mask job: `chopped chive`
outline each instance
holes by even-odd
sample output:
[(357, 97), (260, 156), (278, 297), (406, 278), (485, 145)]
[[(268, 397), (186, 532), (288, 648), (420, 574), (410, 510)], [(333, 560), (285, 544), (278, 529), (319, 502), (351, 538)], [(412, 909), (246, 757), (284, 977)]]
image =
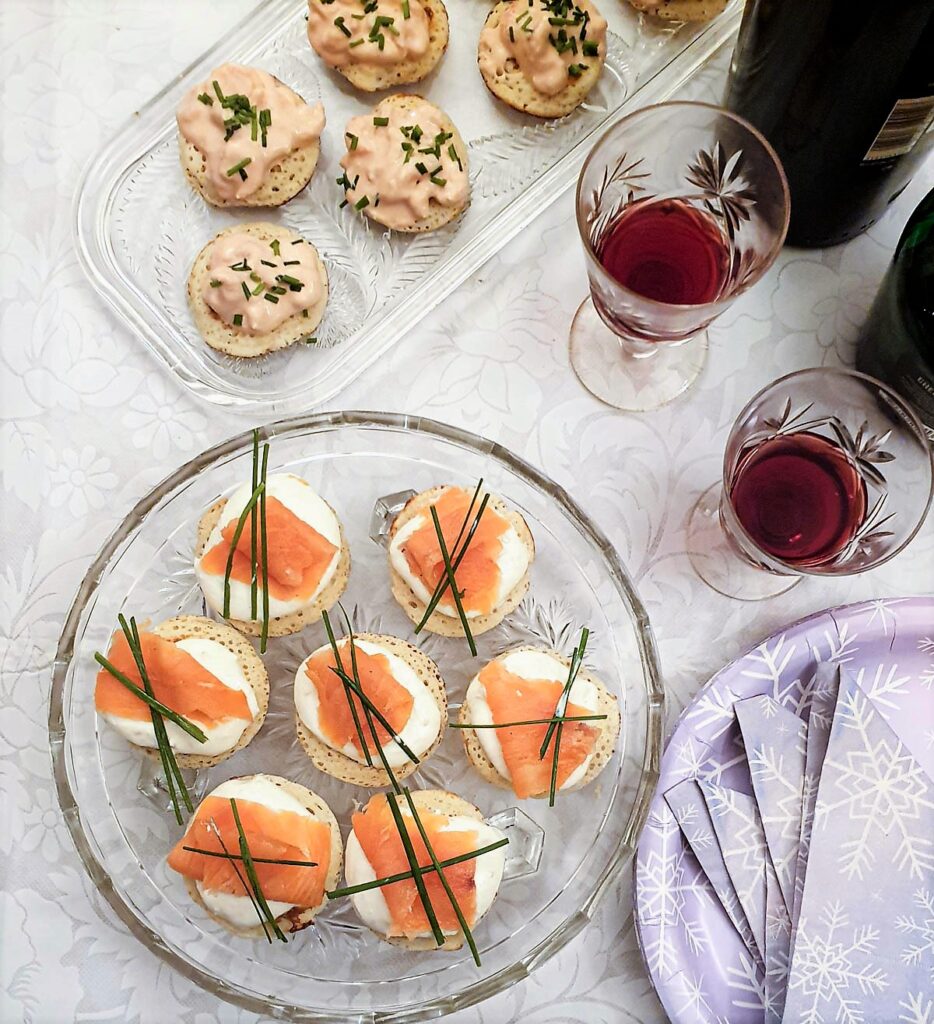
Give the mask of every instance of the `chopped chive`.
[(571, 78), (579, 78), (587, 69), (587, 65), (580, 63), (573, 64), (568, 67), (568, 73)]
[(585, 57), (597, 57), (599, 54), (599, 44), (593, 41), (589, 40), (582, 43), (582, 52)]
[(356, 150), (359, 140), (357, 136), (352, 133), (347, 132), (345, 135), (349, 143), (349, 147), (348, 147), (350, 151)]
[[(246, 166), (248, 166), (252, 161), (251, 157), (246, 157), (230, 168), (225, 172), (227, 177), (231, 177), (235, 174), (242, 172)], [(245, 174), (241, 176), (245, 177)]]
[[(327, 891), (328, 900), (333, 900), (378, 888), (401, 881), (409, 880), (413, 877), (411, 871), (406, 871), (352, 886)], [(439, 862), (440, 868), (448, 867), (471, 860), (508, 845), (509, 839), (505, 837), (496, 842), (480, 848)], [(423, 874), (429, 874), (436, 870), (432, 864), (418, 866)]]
[(256, 109), (251, 107), (251, 141), (257, 141), (258, 135), (258, 126)]
[(222, 282), (218, 279), (214, 278), (209, 281), (210, 287), (215, 288), (220, 287)]
[(439, 947), (443, 945), (445, 940), (425, 885), (422, 877), (423, 873), (419, 867), (411, 840), (394, 793), (387, 793), (386, 797), (404, 849), (421, 902), (429, 921), (436, 943)]
[(300, 265), (301, 261), (299, 260), (283, 260), (283, 266), (296, 265)]
[(363, 38), (359, 38), (349, 43), (349, 48), (354, 48), (363, 44), (366, 40)]
[(265, 290), (266, 284), (260, 279), (256, 286), (251, 293), (254, 297), (260, 294)]
[(201, 92), (197, 97), (199, 101), (208, 106), (213, 106), (213, 98), (205, 92)]
[(403, 19), (407, 21), (410, 17), (410, 7), (409, 0), (403, 0), (401, 7), (402, 11)]
[(225, 97), (217, 80), (213, 80), (212, 85), (216, 95), (223, 105)]
[(274, 268), (278, 265), (274, 262), (265, 260), (264, 258), (259, 261), (264, 265), (273, 268)]
[(270, 247), (273, 253), (278, 257), (280, 256), (280, 241), (277, 239), (272, 239), (274, 240), (270, 243)]
[(370, 203), (368, 198), (365, 194), (361, 199), (354, 204), (356, 210), (360, 211), (366, 207)]
[(303, 282), (293, 276), (286, 274), (277, 274), (276, 280), (288, 285), (293, 286), (303, 287)]
[(432, 183), (439, 187), (443, 188), (446, 184), (446, 179), (439, 177), (435, 175), (432, 175), (429, 180)]
[(303, 239), (297, 239), (293, 241), (290, 243), (294, 246), (295, 245), (299, 245), (303, 243)]
[(451, 159), (457, 163), (459, 170), (463, 170), (463, 165), (461, 159), (457, 153), (455, 145), (451, 143), (448, 148), (448, 154)]
[(389, 117), (381, 117), (373, 116), (373, 122), (374, 126), (381, 127), (388, 126), (389, 122)]
[(339, 16), (334, 19), (334, 24), (346, 37), (350, 38), (352, 34), (350, 30), (345, 24), (345, 20), (343, 16)]
[(263, 298), (273, 304), (277, 304), (280, 298), (270, 292), (266, 292)]
[(508, 28), (508, 33), (510, 42), (515, 43), (515, 38), (513, 26), (510, 25)]
[(242, 326), (243, 322), (243, 315), (238, 313), (233, 315), (233, 326)]
[(245, 282), (241, 281), (241, 287), (243, 291), (245, 297), (248, 301), (251, 297), (251, 293), (249, 288)]
[[(306, 308), (302, 310), (302, 314), (303, 318), (308, 318), (308, 309)], [(317, 341), (316, 337), (315, 339), (312, 339), (313, 343)]]

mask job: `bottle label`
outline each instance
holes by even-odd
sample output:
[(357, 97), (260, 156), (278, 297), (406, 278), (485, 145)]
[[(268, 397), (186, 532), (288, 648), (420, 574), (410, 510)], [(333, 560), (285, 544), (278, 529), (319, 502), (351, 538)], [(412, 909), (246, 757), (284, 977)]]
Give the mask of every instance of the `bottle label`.
[(911, 151), (921, 138), (934, 124), (934, 96), (928, 96), (896, 100), (886, 120), (863, 158), (863, 163), (896, 158), (904, 155)]
[(924, 369), (916, 357), (906, 355), (901, 357), (893, 368), (894, 372), (891, 383), (915, 405), (915, 409), (925, 426), (925, 432), (930, 440), (934, 440), (934, 381)]

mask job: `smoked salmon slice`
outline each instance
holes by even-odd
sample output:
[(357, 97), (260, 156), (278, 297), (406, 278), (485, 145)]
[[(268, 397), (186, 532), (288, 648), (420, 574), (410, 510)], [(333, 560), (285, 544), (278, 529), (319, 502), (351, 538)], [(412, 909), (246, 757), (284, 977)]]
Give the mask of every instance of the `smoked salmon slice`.
[[(499, 660), (487, 663), (479, 674), (494, 723), (501, 723), (550, 718), (555, 713), (563, 688), (561, 682), (539, 679), (529, 680), (508, 671)], [(496, 733), (509, 771), (514, 791), (520, 799), (547, 792), (550, 787), (554, 754), (555, 730), (544, 757), (540, 759), (540, 749), (548, 728), (547, 724), (496, 729)], [(562, 727), (556, 784), (558, 789), (593, 751), (599, 731), (586, 722), (567, 722)], [(586, 715), (592, 712), (568, 702), (567, 716)]]
[[(364, 811), (353, 814), (352, 822), (353, 832), (378, 879), (410, 870), (409, 861), (385, 794), (372, 796)], [(380, 887), (392, 918), (389, 936), (403, 936), (411, 938), (430, 933), (431, 926), (413, 879), (407, 879)], [(462, 831), (443, 831), (449, 820), (448, 816), (419, 809), (419, 816), (438, 860), (442, 861), (475, 851), (480, 845), (478, 832), (470, 829)], [(469, 927), (475, 922), (476, 908), (475, 859), (442, 869)], [(459, 929), (456, 913), (435, 871), (422, 877), (433, 909), (442, 930), (453, 933)], [(406, 805), (400, 800), (400, 808), (419, 866), (428, 866), (432, 861), (414, 820), (408, 815)]]
[[(308, 599), (314, 594), (338, 549), (312, 527), (297, 516), (275, 497), (268, 495), (266, 505), (266, 527), (269, 589), (270, 595), (281, 601)], [(235, 519), (222, 529), (223, 541), (206, 551), (200, 562), (204, 570), (213, 575), (224, 576), (231, 545), (237, 526)], [(248, 584), (251, 579), (251, 519), (256, 509), (248, 517), (238, 542), (230, 577)], [(261, 584), (262, 564), (257, 550), (257, 559)]]
[[(509, 527), (509, 522), (488, 504), (464, 556), (456, 571), (457, 588), (463, 592), (462, 603), (465, 610), (487, 615), (496, 606), (501, 572), (496, 559), (502, 550), (502, 537)], [(410, 569), (432, 593), (445, 571), (437, 533), (429, 512), (424, 513), (425, 522), (400, 546)], [(447, 487), (433, 504), (437, 512), (446, 547), (453, 562), (463, 545), (463, 537), (456, 551), (455, 545), (473, 495), (462, 488)], [(469, 529), (479, 508), (478, 502), (471, 513), (464, 537)], [(445, 605), (453, 601), (449, 589), (442, 600)]]
[[(290, 811), (272, 810), (259, 802), (236, 799), (237, 808), (252, 858), (315, 861), (316, 867), (254, 863), (257, 877), (264, 898), (300, 907), (317, 907), (323, 899), (325, 882), (330, 862), (331, 842), (330, 827), (324, 822)], [(225, 845), (229, 853), (239, 856), (239, 836), (229, 799), (209, 796), (200, 805), (185, 834), (168, 856), (168, 866), (190, 879), (201, 881), (206, 889), (216, 892), (245, 896), (244, 886), (237, 873), (246, 878), (242, 863), (185, 851), (183, 846), (223, 853)], [(221, 842), (211, 825), (212, 820), (220, 833)]]
[[(140, 632), (140, 641), (145, 668), (156, 699), (169, 708), (197, 724), (210, 727), (221, 721), (232, 718), (251, 720), (252, 716), (246, 696), (243, 692), (226, 685), (176, 644), (153, 633)], [(96, 677), (95, 704), (97, 711), (123, 718), (144, 720), (150, 718), (149, 706), (130, 691), (103, 667)], [(107, 656), (109, 661), (139, 687), (143, 685), (136, 663), (123, 632), (115, 634)]]
[[(350, 741), (362, 755), (362, 749), (343, 683), (332, 670), (337, 664), (331, 648), (324, 648), (311, 656), (306, 663), (306, 674), (316, 689), (318, 697), (318, 723), (322, 731), (334, 747), (341, 749)], [(400, 733), (409, 719), (414, 703), (413, 695), (393, 677), (389, 660), (385, 655), (368, 653), (356, 645), (356, 664), (361, 687), (366, 696), (391, 724), (396, 734)], [(359, 721), (363, 727), (369, 750), (375, 753), (372, 737), (366, 719), (363, 703), (358, 696), (352, 695)], [(353, 679), (351, 652), (348, 644), (341, 648), (341, 662), (346, 673)], [(374, 724), (379, 745), (384, 746), (390, 739), (390, 732), (374, 719)]]

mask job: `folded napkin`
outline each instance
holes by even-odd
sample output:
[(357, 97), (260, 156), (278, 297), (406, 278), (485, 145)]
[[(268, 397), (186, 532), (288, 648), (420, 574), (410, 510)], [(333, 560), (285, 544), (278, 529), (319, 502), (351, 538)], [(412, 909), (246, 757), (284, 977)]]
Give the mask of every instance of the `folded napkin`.
[(783, 1020), (790, 1022), (869, 1024), (900, 1021), (927, 1022), (934, 1018), (934, 782), (853, 677), (843, 672), (818, 787)]
[(664, 796), (687, 842), (708, 879), (725, 912), (752, 956), (764, 964), (765, 949), (759, 949), (727, 869), (700, 786), (695, 779), (687, 779), (667, 791)]

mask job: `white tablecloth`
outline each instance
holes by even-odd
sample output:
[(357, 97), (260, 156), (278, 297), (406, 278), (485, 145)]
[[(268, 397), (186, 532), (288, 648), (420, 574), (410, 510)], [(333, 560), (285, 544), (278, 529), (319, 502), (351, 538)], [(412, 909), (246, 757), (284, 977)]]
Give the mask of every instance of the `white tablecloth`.
[[(0, 1022), (253, 1022), (255, 1016), (218, 1002), (173, 973), (126, 932), (91, 886), (70, 843), (51, 784), (46, 722), (50, 663), (72, 593), (101, 543), (138, 498), (193, 453), (251, 425), (249, 417), (207, 406), (187, 393), (106, 310), (81, 275), (72, 243), (71, 202), (77, 177), (87, 158), (126, 117), (250, 9), (252, 0), (3, 0), (0, 7), (0, 530), (3, 548), (0, 594), (0, 883)], [(429, 317), (388, 359), (341, 395), (340, 407), (419, 412), (486, 434), (526, 457), (572, 491), (615, 542), (631, 570), (654, 623), (670, 695), (670, 721), (711, 672), (781, 624), (827, 605), (930, 589), (934, 578), (934, 528), (930, 521), (910, 549), (879, 570), (853, 579), (805, 582), (777, 599), (752, 605), (721, 598), (698, 581), (683, 552), (686, 518), (697, 496), (718, 474), (724, 441), (735, 413), (762, 384), (797, 367), (851, 362), (854, 339), (907, 215), (934, 181), (931, 161), (880, 224), (848, 245), (824, 252), (786, 251), (768, 276), (713, 327), (708, 368), (690, 397), (649, 416), (620, 415), (588, 396), (569, 369), (566, 342), (570, 319), (587, 286), (568, 194)], [(639, 960), (626, 882), (605, 900), (592, 925), (541, 971), (507, 993), (450, 1018), (459, 1024), (656, 1022), (664, 1019)], [(723, 60), (702, 73), (691, 93), (716, 101), (722, 89)]]

